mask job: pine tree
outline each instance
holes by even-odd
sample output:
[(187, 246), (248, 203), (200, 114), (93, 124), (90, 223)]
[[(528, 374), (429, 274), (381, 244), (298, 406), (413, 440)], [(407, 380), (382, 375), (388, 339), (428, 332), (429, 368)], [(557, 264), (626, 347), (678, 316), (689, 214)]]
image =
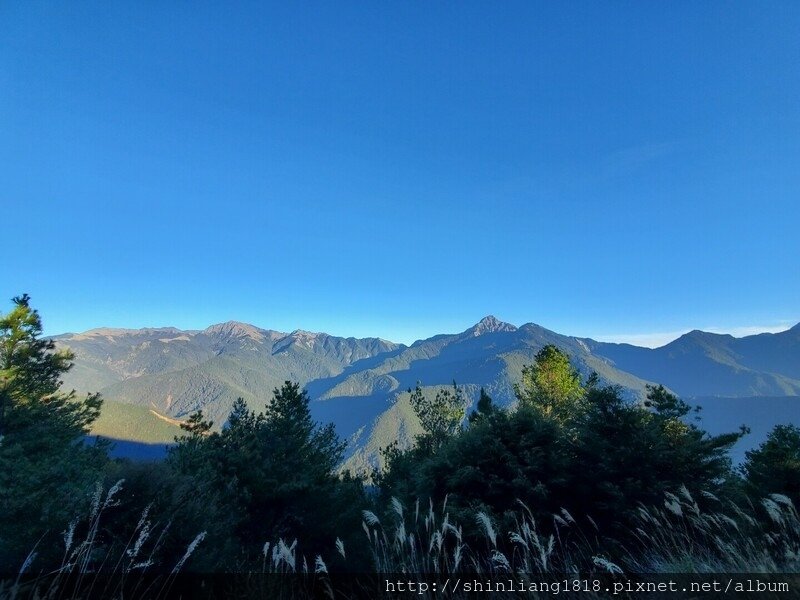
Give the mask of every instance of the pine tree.
[(202, 410), (198, 410), (190, 415), (185, 422), (180, 423), (180, 428), (186, 433), (175, 437), (176, 445), (170, 449), (171, 460), (177, 465), (180, 471), (197, 470), (205, 461), (212, 434), (213, 422), (205, 420)]
[[(536, 354), (534, 364), (523, 367), (521, 384), (515, 385), (515, 392), (520, 404), (536, 408), (546, 415), (562, 423), (580, 414), (585, 408), (584, 400), (586, 389), (582, 384), (578, 371), (572, 366), (569, 356), (554, 345), (546, 345)], [(595, 385), (597, 378), (590, 378), (591, 386)]]
[(630, 523), (627, 519), (638, 502), (647, 507), (662, 502), (665, 491), (673, 493), (684, 486), (701, 499), (704, 491), (722, 496), (731, 481), (732, 471), (728, 452), (743, 433), (737, 432), (712, 436), (685, 419), (691, 411), (691, 406), (661, 386), (648, 386), (645, 406), (624, 396), (619, 386), (591, 387), (586, 394), (586, 410), (575, 428), (571, 445), (574, 456), (571, 476), (574, 495), (570, 509), (590, 515), (601, 528), (616, 528), (616, 536), (625, 536)]
[[(207, 498), (209, 507), (222, 512), (223, 528), (213, 530), (214, 542), (225, 543), (226, 538), (233, 539), (246, 556), (254, 559), (267, 541), (298, 539), (305, 553), (310, 555), (332, 546), (334, 539), (344, 531), (358, 529), (361, 504), (364, 500), (361, 482), (339, 477), (336, 472), (346, 445), (338, 438), (332, 425), (320, 426), (311, 417), (308, 394), (296, 383), (288, 381), (274, 391), (272, 400), (261, 413), (252, 412), (242, 398), (236, 399), (226, 424), (220, 431), (212, 431), (210, 424), (197, 413), (184, 427), (189, 434), (178, 438), (178, 445), (171, 450), (169, 461), (181, 474), (196, 481), (188, 489)], [(242, 560), (242, 556), (220, 556), (220, 562)]]
[(10, 313), (0, 316), (0, 566), (13, 567), (13, 562), (20, 560), (44, 532), (62, 528), (75, 517), (99, 477), (102, 466), (107, 457), (105, 444), (89, 444), (84, 441), (93, 421), (99, 416), (102, 400), (96, 393), (79, 400), (75, 393), (60, 392), (61, 377), (71, 366), (72, 353), (66, 350), (56, 351), (54, 341), (41, 338), (42, 324), (38, 312), (31, 308), (28, 295), (13, 298), (14, 307)]
[(470, 424), (479, 420), (487, 418), (496, 412), (497, 409), (493, 402), (492, 398), (488, 394), (483, 387), (481, 387), (478, 401), (476, 405), (476, 409), (469, 417)]
[(757, 502), (769, 494), (778, 493), (788, 496), (800, 508), (800, 428), (793, 425), (777, 425), (769, 434), (766, 440), (758, 448), (746, 452), (746, 459), (742, 469), (745, 476), (748, 489)]
[(420, 383), (411, 392), (410, 403), (419, 420), (426, 435), (419, 439), (417, 443), (430, 444), (432, 449), (439, 447), (448, 438), (460, 432), (464, 417), (466, 403), (461, 390), (454, 381), (452, 385), (452, 392), (448, 389), (440, 389), (432, 400), (424, 395)]

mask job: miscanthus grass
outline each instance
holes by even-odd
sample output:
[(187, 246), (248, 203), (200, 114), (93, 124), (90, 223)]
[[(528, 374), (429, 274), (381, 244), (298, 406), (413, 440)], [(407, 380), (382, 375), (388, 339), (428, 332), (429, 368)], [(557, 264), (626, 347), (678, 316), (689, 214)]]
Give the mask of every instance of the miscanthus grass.
[(665, 572), (698, 573), (730, 572), (795, 573), (800, 572), (800, 522), (796, 508), (788, 497), (778, 494), (774, 494), (762, 499), (760, 506), (748, 506), (744, 508), (730, 501), (722, 501), (710, 494), (704, 494), (705, 501), (715, 505), (713, 511), (703, 511), (685, 487), (676, 494), (666, 494), (663, 507), (639, 507), (635, 519), (636, 525), (633, 531), (635, 542), (626, 549), (625, 564), (629, 570), (637, 572)]
[[(120, 597), (131, 598), (164, 596), (175, 576), (185, 565), (205, 537), (205, 532), (199, 533), (189, 544), (178, 562), (170, 568), (159, 561), (158, 555), (171, 524), (160, 525), (150, 519), (151, 504), (144, 509), (132, 533), (121, 543), (111, 534), (102, 531), (103, 518), (109, 510), (119, 504), (119, 498), (125, 480), (119, 480), (106, 491), (98, 483), (92, 495), (87, 515), (70, 522), (62, 533), (63, 553), (60, 565), (56, 569), (36, 570), (36, 546), (28, 555), (13, 582), (0, 582), (0, 598), (79, 598), (88, 596), (108, 598)], [(155, 573), (165, 573), (162, 577), (151, 576)]]
[[(495, 575), (600, 574), (712, 573), (727, 572), (800, 572), (800, 517), (789, 497), (775, 494), (764, 498), (759, 505), (741, 506), (703, 492), (703, 510), (686, 488), (682, 488), (666, 495), (661, 506), (639, 506), (628, 519), (630, 525), (623, 540), (603, 538), (589, 515), (577, 518), (564, 508), (539, 523), (527, 505), (520, 501), (510, 531), (499, 531), (490, 514), (476, 510), (474, 517), (479, 534), (468, 543), (461, 524), (451, 520), (446, 497), (440, 506), (429, 500), (426, 511), (420, 511), (420, 502), (410, 509), (394, 498), (383, 520), (370, 510), (363, 511), (363, 540), (372, 558), (371, 573), (404, 573), (434, 576), (464, 573)], [(264, 547), (265, 572), (298, 573), (309, 572), (309, 563), (316, 573), (328, 573), (324, 555), (309, 561), (296, 553), (297, 541), (279, 541)], [(338, 537), (331, 551), (346, 559), (345, 546)]]
[[(380, 573), (415, 573), (434, 576), (461, 573), (500, 574), (567, 573), (578, 572), (577, 550), (584, 553), (590, 551), (590, 542), (578, 531), (575, 535), (563, 533), (575, 522), (566, 510), (554, 517), (552, 523), (548, 523), (548, 533), (543, 533), (532, 512), (524, 503), (520, 502), (513, 529), (507, 532), (500, 532), (490, 515), (478, 510), (474, 516), (481, 538), (472, 538), (472, 546), (466, 539), (461, 524), (451, 521), (446, 498), (439, 507), (429, 500), (427, 513), (418, 523), (407, 523), (403, 511), (395, 509), (393, 521), (383, 524), (373, 512), (365, 511), (362, 526), (373, 560), (373, 568)], [(393, 499), (393, 506), (399, 504)]]
[[(526, 504), (518, 500), (511, 527), (505, 532), (487, 511), (475, 511), (469, 541), (462, 526), (451, 518), (446, 498), (440, 503), (416, 501), (411, 508), (392, 498), (388, 511), (381, 517), (371, 510), (363, 511), (361, 547), (351, 554), (371, 557), (370, 564), (349, 564), (348, 549), (340, 538), (332, 539), (329, 553), (306, 557), (298, 551), (298, 540), (279, 539), (266, 542), (261, 551), (261, 574), (303, 575), (327, 595), (333, 597), (335, 576), (328, 570), (332, 560), (354, 572), (405, 574), (434, 578), (463, 574), (531, 581), (553, 575), (568, 576), (739, 572), (800, 573), (800, 517), (790, 498), (775, 493), (745, 507), (704, 492), (700, 503), (683, 487), (665, 495), (661, 506), (637, 506), (625, 519), (630, 525), (619, 540), (604, 538), (589, 515), (572, 515), (566, 508), (538, 520)], [(196, 552), (214, 551), (203, 547), (204, 531), (194, 538), (174, 565), (165, 565), (156, 558), (170, 524), (159, 525), (150, 520), (150, 507), (146, 508), (125, 544), (111, 545), (100, 539), (101, 521), (106, 511), (115, 505), (122, 486), (121, 480), (107, 491), (96, 488), (87, 517), (67, 525), (63, 533), (64, 556), (59, 569), (31, 577), (36, 561), (36, 546), (25, 561), (16, 580), (0, 588), (0, 598), (79, 597), (78, 591), (104, 586), (102, 597), (114, 597), (132, 579), (154, 570), (164, 574), (155, 589), (152, 582), (129, 586), (125, 597), (157, 597)], [(257, 597), (276, 597), (274, 584), (266, 593)]]

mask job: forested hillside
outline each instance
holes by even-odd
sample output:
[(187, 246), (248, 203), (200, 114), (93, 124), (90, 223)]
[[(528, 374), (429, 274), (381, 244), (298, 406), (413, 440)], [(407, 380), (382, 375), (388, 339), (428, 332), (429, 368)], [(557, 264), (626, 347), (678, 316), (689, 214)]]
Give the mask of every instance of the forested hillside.
[[(661, 385), (646, 385), (642, 402), (629, 398), (621, 387), (604, 383), (598, 373), (585, 374), (567, 351), (552, 343), (541, 346), (513, 384), (514, 405), (500, 404), (483, 388), (474, 407), (459, 384), (439, 387), (436, 393), (417, 385), (408, 393), (407, 408), (419, 424), (405, 447), (392, 442), (379, 449), (384, 465), (365, 478), (340, 469), (346, 445), (333, 425), (314, 421), (309, 392), (290, 380), (273, 389), (263, 409), (252, 410), (242, 398), (234, 402), (222, 429), (215, 429), (200, 410), (192, 413), (180, 424), (181, 433), (164, 461), (143, 464), (108, 457), (108, 446), (85, 438), (104, 407), (101, 396), (59, 392), (61, 377), (70, 371), (73, 355), (41, 337), (41, 320), (24, 295), (0, 321), (0, 564), (5, 574), (20, 572), (15, 585), (47, 587), (52, 593), (101, 580), (119, 590), (127, 582), (182, 570), (239, 573), (238, 585), (253, 585), (257, 573), (298, 573), (304, 585), (329, 585), (335, 572), (411, 572), (426, 576), (469, 573), (493, 576), (500, 574), (719, 572), (733, 570), (783, 572), (797, 569), (800, 527), (795, 506), (800, 500), (800, 429), (788, 424), (775, 427), (761, 446), (748, 452), (742, 467), (733, 467), (729, 452), (747, 429), (711, 435), (689, 418), (692, 407)], [(484, 342), (515, 331), (469, 332), (460, 337), (460, 343)]]
[[(111, 403), (94, 430), (98, 434), (125, 440), (168, 443), (174, 436), (174, 428), (199, 409), (220, 429), (236, 399), (242, 397), (252, 409), (263, 410), (271, 390), (286, 380), (296, 381), (309, 390), (312, 412), (318, 421), (333, 423), (348, 442), (347, 466), (361, 470), (380, 465), (380, 448), (394, 441), (408, 445), (420, 428), (410, 407), (408, 390), (419, 384), (431, 395), (457, 381), (467, 401), (475, 403), (482, 387), (503, 407), (515, 404), (514, 385), (540, 349), (550, 343), (566, 351), (584, 377), (596, 372), (601, 383), (620, 386), (626, 399), (643, 401), (648, 384), (659, 383), (685, 398), (708, 397), (796, 396), (800, 391), (797, 368), (800, 363), (800, 328), (741, 338), (693, 331), (660, 348), (652, 349), (562, 335), (531, 323), (518, 327), (489, 316), (461, 333), (437, 335), (406, 347), (376, 338), (355, 339), (298, 331), (286, 334), (233, 321), (199, 331), (182, 331), (172, 328), (133, 330), (96, 329), (82, 334), (57, 335), (56, 344), (75, 353), (75, 366), (64, 378), (64, 390), (99, 391)], [(780, 414), (792, 422), (800, 416), (800, 406), (795, 417)]]

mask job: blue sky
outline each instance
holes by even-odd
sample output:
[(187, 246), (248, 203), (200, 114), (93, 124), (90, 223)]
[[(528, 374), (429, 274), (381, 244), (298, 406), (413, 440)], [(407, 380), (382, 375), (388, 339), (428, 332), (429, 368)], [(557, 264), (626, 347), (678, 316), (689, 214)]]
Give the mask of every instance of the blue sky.
[(48, 334), (96, 327), (173, 325), (193, 329), (231, 318), (281, 330), (305, 329), (409, 341), (439, 332), (461, 330), (490, 313), (516, 324), (533, 321), (563, 333), (655, 343), (694, 327), (746, 333), (800, 322), (800, 4), (793, 2), (573, 2), (339, 2), (322, 3), (74, 3), (10, 2), (0, 5), (0, 201), (4, 218), (0, 289), (5, 298), (26, 291), (43, 314)]

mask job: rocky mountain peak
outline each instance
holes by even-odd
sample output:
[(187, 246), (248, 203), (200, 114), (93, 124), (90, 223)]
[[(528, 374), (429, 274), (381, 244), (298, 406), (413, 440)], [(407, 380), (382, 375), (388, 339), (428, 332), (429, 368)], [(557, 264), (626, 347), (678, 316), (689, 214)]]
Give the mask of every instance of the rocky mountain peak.
[(207, 335), (229, 338), (248, 338), (258, 342), (264, 341), (264, 331), (252, 325), (236, 321), (228, 321), (220, 324), (213, 325), (205, 329), (203, 333)]
[(316, 339), (322, 335), (317, 333), (299, 329), (292, 332), (288, 337), (292, 339), (294, 343), (303, 345), (310, 348), (314, 343)]
[(478, 323), (468, 330), (472, 335), (476, 336), (484, 334), (503, 331), (510, 332), (516, 331), (517, 327), (511, 324), (501, 321), (492, 315), (490, 315), (481, 319)]

